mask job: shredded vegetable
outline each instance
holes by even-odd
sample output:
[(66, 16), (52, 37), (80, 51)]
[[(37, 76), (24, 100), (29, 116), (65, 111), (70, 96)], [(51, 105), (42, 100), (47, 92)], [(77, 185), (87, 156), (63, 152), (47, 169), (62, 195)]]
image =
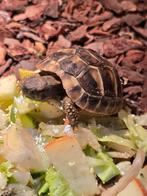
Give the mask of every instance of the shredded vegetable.
[[(114, 196), (123, 191), (131, 181), (136, 178), (140, 179), (142, 185), (146, 190), (147, 171), (146, 165), (142, 170), (147, 150), (147, 113), (137, 117), (125, 110), (121, 110), (115, 117), (104, 117), (84, 119), (81, 118), (77, 130), (73, 130), (70, 125), (63, 125), (64, 114), (60, 100), (49, 100), (45, 102), (41, 102), (26, 98), (21, 92), (19, 83), (14, 75), (3, 78), (0, 78), (0, 196), (7, 193), (24, 196), (82, 196), (80, 195), (89, 196), (101, 195), (104, 196)], [(20, 77), (24, 78), (35, 73), (21, 70)]]
[(43, 184), (38, 192), (39, 195), (43, 195), (41, 194), (49, 192), (49, 195), (52, 196), (59, 196), (57, 195), (64, 196), (75, 196), (75, 195), (71, 189), (66, 181), (61, 174), (54, 169), (55, 168), (50, 167), (46, 172), (45, 177), (45, 183)]
[(116, 194), (120, 192), (136, 177), (139, 173), (139, 172), (143, 165), (145, 157), (145, 153), (141, 150), (138, 150), (136, 157), (132, 165), (132, 167), (127, 170), (122, 178), (120, 178), (120, 179), (113, 187), (109, 188), (101, 194), (103, 195), (101, 196), (113, 196), (118, 195)]
[(93, 151), (93, 149), (92, 149), (88, 146), (85, 150), (85, 152), (88, 157), (89, 162), (90, 166), (94, 168), (94, 171), (99, 178), (101, 179), (104, 184), (114, 177), (120, 174), (120, 172), (119, 170), (114, 163), (112, 158), (109, 157), (107, 153), (103, 152), (98, 152), (98, 153)]

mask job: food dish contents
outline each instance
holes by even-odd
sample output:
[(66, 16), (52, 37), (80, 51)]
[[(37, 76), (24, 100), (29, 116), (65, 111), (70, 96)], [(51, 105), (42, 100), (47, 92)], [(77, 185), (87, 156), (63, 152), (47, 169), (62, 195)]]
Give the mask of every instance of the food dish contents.
[[(122, 196), (127, 192), (128, 195), (143, 196), (147, 194), (147, 168), (146, 164), (147, 144), (147, 113), (140, 116), (131, 115), (128, 108), (119, 111), (118, 116), (99, 117), (99, 118), (90, 117), (86, 120), (80, 119), (78, 129), (74, 131), (71, 126), (63, 123), (64, 114), (61, 103), (52, 99), (45, 101), (37, 101), (27, 98), (22, 94), (19, 82), (14, 75), (0, 78), (0, 158), (0, 195), (33, 196), (60, 196), (88, 196), (101, 195), (103, 196), (112, 195)], [(24, 70), (20, 70), (20, 76), (25, 77), (30, 76), (33, 72)]]

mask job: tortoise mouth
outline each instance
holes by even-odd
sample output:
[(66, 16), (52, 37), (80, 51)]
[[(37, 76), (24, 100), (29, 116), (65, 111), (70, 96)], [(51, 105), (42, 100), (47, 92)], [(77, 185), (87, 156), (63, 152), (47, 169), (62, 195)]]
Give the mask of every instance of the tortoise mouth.
[(24, 79), (24, 81), (22, 81), (22, 91), (24, 95), (32, 99), (41, 101), (45, 101), (51, 98), (63, 97), (62, 96), (64, 95), (64, 91), (61, 82), (57, 80), (52, 76), (42, 76), (36, 75), (38, 76), (34, 76)]

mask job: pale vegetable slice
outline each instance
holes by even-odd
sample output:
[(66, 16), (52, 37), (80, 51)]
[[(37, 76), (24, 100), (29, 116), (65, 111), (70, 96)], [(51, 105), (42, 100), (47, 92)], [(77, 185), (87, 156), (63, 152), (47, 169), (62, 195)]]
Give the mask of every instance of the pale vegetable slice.
[(9, 122), (7, 114), (2, 110), (0, 108), (0, 130), (1, 130), (7, 127), (8, 125), (8, 120)]
[(128, 129), (129, 136), (132, 142), (139, 148), (143, 149), (146, 154), (147, 152), (147, 128), (146, 130), (143, 126), (139, 125), (136, 123), (134, 118), (135, 116), (126, 112), (125, 110), (121, 110), (119, 113), (120, 120), (121, 119), (122, 119), (126, 125)]
[(18, 113), (21, 114), (26, 114), (30, 112), (38, 107), (39, 107), (37, 102), (30, 99), (21, 95), (17, 97), (14, 97), (14, 106), (15, 106)]
[(140, 181), (138, 179), (134, 179), (131, 183), (129, 183), (127, 187), (122, 191), (118, 194), (116, 195), (119, 196), (128, 196), (126, 195), (130, 196), (128, 195), (132, 196), (130, 195), (135, 196), (143, 196), (147, 195), (147, 193), (144, 188)]
[(116, 135), (111, 135), (107, 136), (107, 135), (101, 138), (98, 138), (98, 140), (105, 143), (105, 146), (106, 144), (109, 148), (114, 149), (120, 152), (126, 152), (131, 156), (133, 156), (135, 154), (134, 149), (135, 151), (135, 146), (132, 141), (118, 136)]
[(34, 111), (32, 111), (32, 116), (40, 121), (45, 121), (45, 122), (51, 119), (53, 119), (61, 117), (64, 113), (62, 108), (60, 102), (59, 102), (55, 100), (51, 99), (49, 100), (47, 101), (49, 102), (40, 102), (38, 109)]
[(7, 188), (9, 190), (13, 190), (13, 192), (14, 192), (16, 196), (37, 196), (37, 195), (34, 190), (29, 187), (18, 183), (19, 184), (14, 183), (16, 184), (9, 184)]
[(14, 101), (13, 106), (19, 114), (31, 114), (33, 118), (38, 119), (40, 121), (48, 121), (50, 119), (58, 118), (62, 116), (63, 114), (63, 110), (62, 110), (60, 102), (59, 102), (55, 100), (51, 99), (47, 102), (44, 102), (36, 101), (32, 99), (30, 99), (24, 96), (21, 95), (17, 97), (14, 97)]
[(107, 152), (110, 157), (120, 159), (128, 159), (132, 157), (132, 154), (125, 152), (111, 151), (109, 151)]
[(42, 102), (39, 107), (40, 109), (41, 114), (45, 117), (47, 118), (51, 118), (49, 119), (60, 117), (62, 114), (63, 116), (63, 111), (59, 102), (55, 100), (51, 99), (47, 102)]
[[(100, 149), (100, 143), (99, 145), (98, 140), (96, 136), (90, 129), (84, 128), (79, 126), (77, 131), (75, 133), (74, 131), (75, 135), (75, 136), (83, 150), (88, 144), (90, 146), (97, 151)], [(48, 135), (54, 137), (58, 137), (65, 136), (67, 134), (66, 129), (66, 125), (52, 125), (41, 122), (39, 125), (40, 130), (43, 135)]]
[(126, 171), (130, 169), (131, 165), (131, 162), (129, 161), (124, 161), (117, 163), (117, 167), (119, 170), (122, 176), (123, 175), (124, 175)]
[(134, 116), (134, 121), (135, 119), (136, 124), (143, 126), (147, 126), (147, 113), (143, 114), (139, 116), (135, 115), (137, 116)]
[(7, 180), (6, 176), (2, 173), (0, 171), (0, 190), (5, 188), (7, 184)]
[(98, 140), (96, 136), (97, 135), (94, 135), (92, 131), (89, 129), (81, 127), (79, 127), (79, 129), (75, 134), (76, 137), (78, 141), (83, 149), (88, 145), (90, 146), (97, 151), (101, 150), (100, 149), (100, 143), (99, 145)]
[(25, 185), (27, 185), (31, 179), (32, 178), (30, 172), (28, 171), (24, 171), (14, 170), (12, 173), (13, 176), (18, 183)]
[(113, 161), (114, 160), (110, 158), (106, 153), (101, 151), (101, 152), (95, 154), (95, 156), (89, 147), (87, 147), (86, 151), (88, 152), (85, 152), (87, 156), (89, 164), (91, 167), (92, 168), (93, 168), (95, 173), (100, 179), (103, 183), (104, 184), (114, 177), (119, 175), (120, 173), (119, 169), (116, 166)]
[(117, 130), (109, 129), (105, 127), (102, 126), (96, 127), (97, 126), (93, 127), (95, 126), (91, 127), (91, 130), (97, 135), (98, 141), (109, 147), (111, 149), (115, 150), (119, 152), (126, 152), (130, 157), (134, 155), (136, 150), (136, 147), (133, 142), (129, 139), (128, 138), (128, 131), (126, 130)]
[(8, 75), (10, 76), (0, 78), (0, 100), (10, 99), (13, 98), (14, 94), (15, 96), (16, 90), (17, 80), (15, 76), (16, 75)]
[(42, 122), (39, 124), (39, 130), (41, 133), (41, 134), (46, 136), (46, 135), (54, 137), (61, 137), (65, 135), (64, 128), (65, 130), (65, 125), (55, 125), (49, 124)]
[(15, 76), (16, 75), (8, 75), (10, 76), (0, 78), (0, 103), (1, 107), (5, 108), (9, 106), (12, 102), (13, 98), (16, 94), (17, 90), (17, 80)]
[(147, 165), (145, 165), (144, 168), (142, 168), (138, 177), (144, 186), (147, 192)]
[(25, 129), (24, 128), (13, 125), (10, 125), (7, 130), (3, 137), (3, 144), (2, 153), (3, 155), (6, 159), (20, 167), (27, 169), (46, 169), (48, 166), (49, 162), (47, 156), (45, 152), (40, 151), (34, 140), (34, 139), (30, 133)]
[(145, 159), (145, 155), (144, 150), (143, 152), (140, 148), (140, 150), (138, 150), (135, 158), (131, 166), (130, 167), (125, 173), (119, 180), (115, 185), (109, 188), (104, 191), (103, 190), (102, 196), (112, 196), (116, 195), (120, 192), (124, 190), (127, 185), (133, 180), (136, 178), (143, 165)]
[(51, 162), (54, 166), (57, 171), (59, 171), (64, 178), (69, 184), (71, 188), (76, 194), (80, 196), (82, 195), (87, 196), (94, 195), (99, 192), (99, 190), (95, 178), (94, 174), (90, 172), (89, 166), (86, 157), (83, 152), (79, 144), (74, 136), (65, 136), (63, 137), (55, 140), (49, 143), (46, 147), (46, 152), (47, 152)]

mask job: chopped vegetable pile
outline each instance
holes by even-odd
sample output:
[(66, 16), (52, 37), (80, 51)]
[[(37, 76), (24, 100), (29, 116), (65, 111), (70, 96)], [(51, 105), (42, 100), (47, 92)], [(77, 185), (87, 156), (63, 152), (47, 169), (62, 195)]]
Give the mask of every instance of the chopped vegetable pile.
[[(0, 195), (10, 195), (33, 196), (37, 195), (42, 196), (74, 196), (115, 195), (122, 196), (124, 191), (130, 191), (133, 186), (136, 190), (143, 194), (147, 194), (147, 168), (145, 165), (145, 157), (147, 154), (147, 114), (140, 116), (136, 116), (129, 113), (129, 109), (121, 110), (117, 117), (109, 117), (89, 118), (89, 121), (80, 120), (78, 130), (74, 131), (70, 125), (64, 125), (63, 121), (64, 113), (60, 102), (53, 100), (46, 102), (41, 102), (29, 99), (22, 94), (19, 83), (14, 75), (10, 75), (0, 79)], [(26, 73), (21, 70), (21, 73), (24, 78)]]

